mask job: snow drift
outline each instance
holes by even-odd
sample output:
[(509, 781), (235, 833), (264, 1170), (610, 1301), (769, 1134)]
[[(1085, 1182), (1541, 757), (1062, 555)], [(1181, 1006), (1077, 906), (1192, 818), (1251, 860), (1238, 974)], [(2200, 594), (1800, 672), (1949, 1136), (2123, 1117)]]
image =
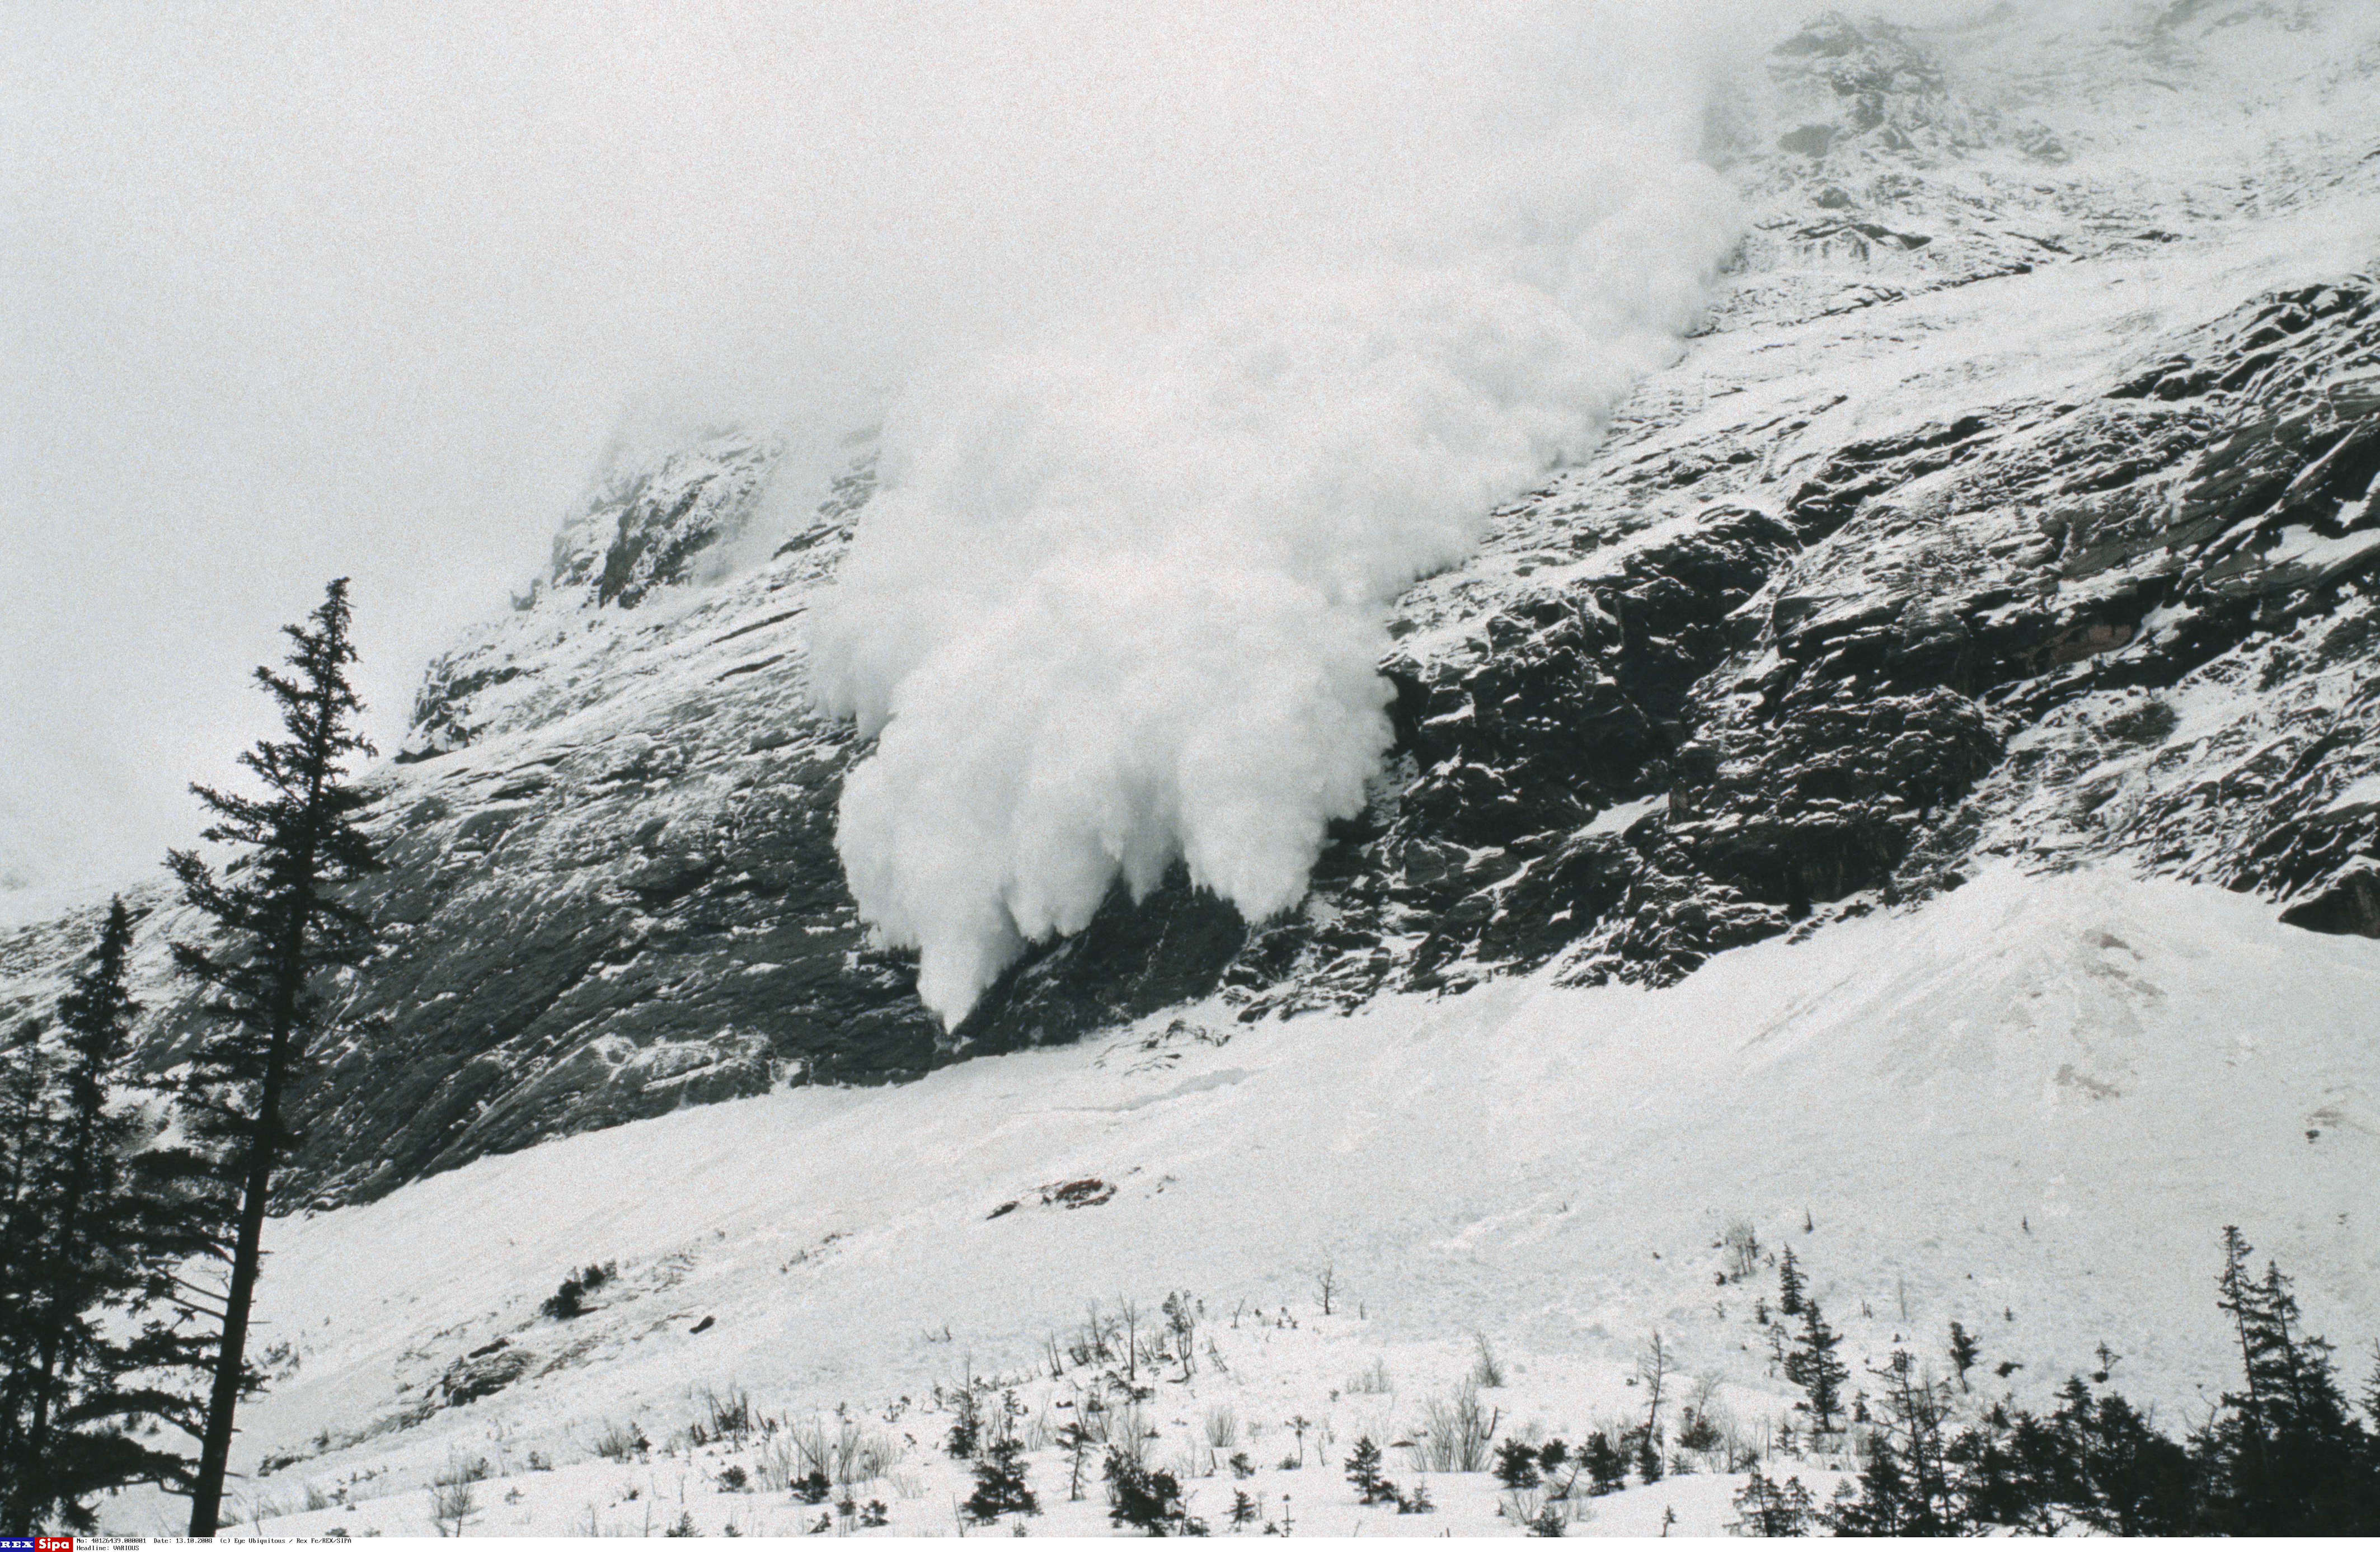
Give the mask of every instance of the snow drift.
[(919, 949), (922, 999), (953, 1024), (1028, 942), (1081, 929), (1117, 882), (1141, 896), (1176, 863), (1254, 919), (1296, 903), (1331, 820), (1354, 814), (1387, 746), (1384, 608), (1406, 584), (1464, 557), (1493, 506), (1588, 445), (1636, 378), (1670, 359), (1735, 232), (1730, 200), (1692, 153), (1701, 121), (1690, 15), (1606, 6), (1510, 17), (1446, 42), (1460, 111), (1416, 94), (1383, 141), (1434, 169), (1427, 188), (1395, 179), (1338, 203), (1292, 251), (1107, 308), (1045, 343), (945, 360), (905, 392), (884, 427), (882, 485), (813, 631), (813, 683), (820, 703), (880, 741), (844, 792), (837, 844), (862, 915), (892, 944)]

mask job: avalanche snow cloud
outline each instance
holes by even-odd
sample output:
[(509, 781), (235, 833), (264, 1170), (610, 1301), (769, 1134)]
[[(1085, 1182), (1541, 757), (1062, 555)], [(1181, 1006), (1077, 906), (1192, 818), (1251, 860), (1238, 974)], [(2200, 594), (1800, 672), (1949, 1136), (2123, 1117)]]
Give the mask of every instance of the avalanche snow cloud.
[[(1028, 943), (1083, 928), (1116, 883), (1145, 895), (1176, 862), (1253, 920), (1296, 904), (1331, 820), (1356, 813), (1389, 741), (1385, 608), (1412, 580), (1462, 560), (1494, 506), (1589, 445), (1635, 379), (1670, 359), (1737, 233), (1718, 178), (1696, 162), (1707, 9), (1609, 5), (1531, 7), (1460, 24), (1421, 9), (1366, 13), (1366, 28), (1403, 28), (1390, 47), (1366, 35), (1358, 64), (1329, 49), (1292, 62), (1348, 110), (1299, 120), (1336, 182), (1299, 229), (1271, 231), (1248, 261), (1116, 286), (1095, 310), (1029, 342), (956, 353), (912, 380), (883, 428), (880, 491), (813, 628), (811, 669), (820, 703), (879, 742), (845, 784), (837, 842), (860, 913), (892, 944), (919, 950), (922, 999), (953, 1024)], [(1378, 66), (1382, 59), (1430, 62), (1428, 75)]]

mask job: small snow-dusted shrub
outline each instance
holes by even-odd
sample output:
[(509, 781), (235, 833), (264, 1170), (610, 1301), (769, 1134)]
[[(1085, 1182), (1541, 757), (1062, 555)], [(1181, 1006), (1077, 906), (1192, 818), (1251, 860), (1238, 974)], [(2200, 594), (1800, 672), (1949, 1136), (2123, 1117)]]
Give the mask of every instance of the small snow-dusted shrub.
[(1393, 1385), (1383, 1357), (1375, 1357), (1370, 1365), (1351, 1377), (1344, 1388), (1346, 1393), (1353, 1395), (1383, 1395), (1392, 1393)]
[(795, 1465), (797, 1455), (791, 1439), (792, 1429), (786, 1437), (763, 1442), (755, 1454), (751, 1479), (759, 1490), (769, 1493), (787, 1492), (797, 1473)]
[(1722, 1252), (1722, 1277), (1725, 1281), (1741, 1282), (1760, 1270), (1762, 1250), (1755, 1230), (1749, 1220), (1738, 1218), (1730, 1219), (1724, 1228), (1719, 1246)]
[(1481, 1388), (1501, 1388), (1505, 1383), (1505, 1373), (1486, 1333), (1477, 1331), (1475, 1335), (1475, 1360), (1470, 1374), (1470, 1382)]
[(714, 1441), (744, 1442), (751, 1436), (755, 1425), (754, 1413), (748, 1394), (732, 1382), (723, 1393), (704, 1385), (694, 1397), (701, 1413), (690, 1433), (693, 1444), (699, 1445)]
[(540, 1304), (540, 1315), (558, 1319), (573, 1318), (585, 1312), (584, 1295), (601, 1288), (617, 1275), (617, 1262), (613, 1261), (600, 1264), (590, 1264), (576, 1273), (566, 1276), (555, 1292)]
[(475, 1474), (466, 1466), (454, 1462), (432, 1477), (431, 1516), (440, 1536), (461, 1537), (468, 1521), (480, 1511), (474, 1484), (485, 1476), (484, 1469)]
[(1482, 1406), (1475, 1384), (1467, 1377), (1451, 1396), (1434, 1396), (1424, 1402), (1423, 1424), (1413, 1445), (1420, 1469), (1442, 1473), (1472, 1473), (1485, 1470), (1499, 1416)]
[(1209, 1446), (1218, 1451), (1233, 1448), (1239, 1441), (1240, 1425), (1234, 1409), (1227, 1404), (1220, 1404), (1208, 1409), (1203, 1420), (1205, 1435)]
[(1107, 1425), (1105, 1441), (1111, 1454), (1120, 1453), (1136, 1467), (1146, 1466), (1148, 1443), (1153, 1432), (1143, 1409), (1136, 1404), (1106, 1412)]
[(1675, 1449), (1699, 1454), (1716, 1451), (1723, 1442), (1723, 1434), (1708, 1408), (1698, 1409), (1690, 1406), (1683, 1411), (1682, 1423), (1673, 1441)]
[(786, 1425), (781, 1440), (770, 1440), (760, 1450), (760, 1480), (764, 1487), (776, 1491), (779, 1485), (771, 1481), (772, 1473), (783, 1476), (788, 1482), (815, 1472), (836, 1485), (848, 1487), (882, 1477), (896, 1459), (896, 1451), (888, 1436), (852, 1418), (839, 1417), (831, 1422), (816, 1416)]
[(650, 1449), (650, 1444), (640, 1426), (632, 1421), (625, 1424), (610, 1423), (597, 1435), (592, 1447), (599, 1457), (615, 1461), (645, 1459)]
[(747, 1490), (750, 1479), (745, 1468), (741, 1465), (730, 1464), (718, 1474), (717, 1481), (722, 1491), (731, 1493), (741, 1493)]

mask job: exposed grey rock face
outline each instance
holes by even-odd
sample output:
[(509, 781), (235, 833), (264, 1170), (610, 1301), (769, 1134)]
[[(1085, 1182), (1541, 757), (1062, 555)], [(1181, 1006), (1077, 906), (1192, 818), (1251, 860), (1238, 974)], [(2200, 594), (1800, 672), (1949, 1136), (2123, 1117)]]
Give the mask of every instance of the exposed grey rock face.
[[(2007, 19), (1938, 36), (1827, 17), (1778, 50), (1713, 130), (1755, 214), (1740, 267), (1686, 359), (1648, 382), (1596, 457), (1501, 512), (1474, 563), (1413, 588), (1394, 619), (1397, 749), (1364, 818), (1341, 827), (1300, 912), (1252, 928), (1179, 876), (1137, 906), (1118, 896), (1081, 935), (1038, 950), (948, 1034), (917, 1003), (907, 964), (868, 947), (832, 847), (835, 806), (855, 740), (807, 708), (802, 625), (874, 487), (864, 462), (766, 564), (718, 581), (705, 568), (753, 525), (777, 453), (767, 439), (724, 433), (607, 483), (557, 540), (552, 571), (518, 609), (430, 667), (404, 752), (370, 778), (391, 869), (371, 890), (389, 945), (357, 978), (306, 1110), (310, 1137), (294, 1191), (322, 1200), (373, 1194), (484, 1153), (793, 1081), (895, 1081), (962, 1055), (1062, 1039), (1220, 988), (1248, 1020), (1552, 964), (1568, 978), (1673, 982), (1716, 952), (1945, 888), (1993, 856), (2046, 867), (2101, 857), (2260, 893), (2305, 928), (2380, 935), (2380, 720), (2372, 713), (2380, 637), (2380, 310), (2367, 248), (2313, 275), (2312, 244), (2380, 229), (2380, 159), (2338, 132), (2370, 119), (2374, 60), (2291, 43), (2291, 17), (2249, 5), (2144, 6), (2096, 30), (2024, 31)], [(90, 925), (75, 920), (0, 940), (0, 1028), (38, 1024)], [(145, 932), (154, 1060), (170, 1063), (188, 1025), (163, 976), (162, 938), (188, 927), (160, 895)], [(2298, 62), (2267, 93), (2259, 72), (2273, 56)]]

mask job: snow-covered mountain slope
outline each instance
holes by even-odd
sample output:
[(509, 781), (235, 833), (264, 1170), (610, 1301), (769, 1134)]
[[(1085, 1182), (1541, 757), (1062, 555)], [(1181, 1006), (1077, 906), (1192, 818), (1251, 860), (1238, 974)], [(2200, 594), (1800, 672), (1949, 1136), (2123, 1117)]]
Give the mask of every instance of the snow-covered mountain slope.
[[(2380, 931), (2370, 689), (2380, 414), (2378, 18), (2360, 4), (2181, 3), (1997, 6), (1959, 26), (1911, 30), (1830, 15), (1786, 36), (1720, 98), (1709, 150), (1747, 201), (1742, 253), (1682, 359), (1644, 381), (1593, 457), (1497, 514), (1475, 558), (1410, 590), (1390, 620), (1397, 743), (1365, 814), (1336, 828), (1302, 909), (1253, 928), (1179, 872), (1137, 905), (1119, 892), (1081, 934), (1038, 948), (947, 1033), (916, 1000), (911, 962), (868, 946), (832, 845), (842, 778), (866, 748), (808, 706), (804, 630), (874, 486), (864, 455), (827, 505), (782, 534), (769, 526), (770, 436), (725, 432), (604, 482), (522, 606), (430, 667), (405, 752), (371, 776), (390, 870), (372, 895), (389, 946), (357, 979), (309, 1123), (293, 1199), (359, 1200), (495, 1151), (795, 1082), (909, 1079), (959, 1057), (1072, 1039), (1189, 1000), (1220, 999), (1233, 1023), (1522, 976), (1549, 964), (1565, 982), (1673, 983), (1714, 953), (1945, 889), (2005, 857), (2036, 869), (2099, 859), (2239, 889), (2307, 928)], [(82, 915), (0, 938), (0, 1025), (38, 1025), (91, 928)], [(188, 1025), (164, 974), (163, 938), (188, 926), (159, 893), (143, 931), (154, 1060), (169, 1063)]]
[[(687, 1451), (710, 1395), (738, 1388), (776, 1419), (848, 1416), (886, 1437), (894, 1457), (858, 1494), (885, 1499), (894, 1531), (948, 1533), (964, 1473), (938, 1451), (952, 1417), (935, 1400), (972, 1373), (1012, 1381), (1029, 1412), (1062, 1421), (1098, 1367), (1049, 1374), (1044, 1340), (1070, 1340), (1093, 1300), (1111, 1313), (1187, 1290), (1215, 1345), (1186, 1381), (1167, 1369), (1144, 1409), (1155, 1460), (1189, 1463), (1199, 1512), (1220, 1516), (1237, 1482), (1206, 1475), (1206, 1416), (1230, 1407), (1262, 1473), (1245, 1486), (1316, 1534), (1495, 1530), (1493, 1484), (1479, 1474), (1429, 1477), (1440, 1513), (1418, 1522), (1358, 1507), (1336, 1467), (1358, 1435), (1404, 1439), (1471, 1365), (1482, 1333), (1512, 1373), (1488, 1397), (1511, 1429), (1570, 1437), (1644, 1405), (1627, 1376), (1641, 1342), (1658, 1328), (1691, 1396), (1703, 1382), (1747, 1437), (1794, 1423), (1755, 1303), (1776, 1296), (1771, 1266), (1733, 1282), (1718, 1241), (1733, 1223), (1795, 1253), (1858, 1364), (1908, 1345), (1937, 1367), (1949, 1320), (1982, 1333), (1986, 1364), (1966, 1406), (2011, 1394), (2029, 1404), (2111, 1349), (2120, 1388), (2175, 1424), (2199, 1415), (2229, 1373), (2213, 1285), (2218, 1225), (2235, 1222), (2297, 1278), (2311, 1323), (2346, 1346), (2380, 1333), (2380, 1049), (2370, 1037), (2380, 944), (2284, 927), (2256, 897), (2100, 867), (2037, 877), (2003, 863), (1919, 908), (1870, 915), (1718, 956), (1672, 988), (1562, 988), (1549, 972), (1447, 996), (1388, 995), (1355, 1013), (1243, 1024), (1214, 1000), (1086, 1044), (962, 1062), (906, 1086), (801, 1089), (687, 1111), (477, 1161), (372, 1203), (276, 1222), (260, 1312), (276, 1364), (270, 1390), (242, 1414), (249, 1502), (297, 1516), (310, 1490), (355, 1502), (263, 1528), (425, 1533), (429, 1476), (481, 1456), (507, 1474), (480, 1485), (481, 1534), (671, 1524), (801, 1530), (816, 1519), (785, 1497), (720, 1494), (710, 1479), (760, 1449)], [(1701, 1478), (1600, 1500), (1596, 1530), (1718, 1529), (1732, 1483)], [(618, 1272), (574, 1321), (540, 1317), (538, 1304), (572, 1268), (617, 1259)], [(1062, 1456), (1037, 1446), (1029, 1465), (1055, 1530), (1095, 1528), (1097, 1502), (1065, 1510)], [(656, 1448), (650, 1462), (602, 1459), (602, 1433), (634, 1423)], [(1315, 1273), (1334, 1275), (1334, 1315), (1319, 1315)], [(110, 1522), (135, 1529), (149, 1507), (125, 1499)], [(1354, 1383), (1378, 1360), (1390, 1391)]]

